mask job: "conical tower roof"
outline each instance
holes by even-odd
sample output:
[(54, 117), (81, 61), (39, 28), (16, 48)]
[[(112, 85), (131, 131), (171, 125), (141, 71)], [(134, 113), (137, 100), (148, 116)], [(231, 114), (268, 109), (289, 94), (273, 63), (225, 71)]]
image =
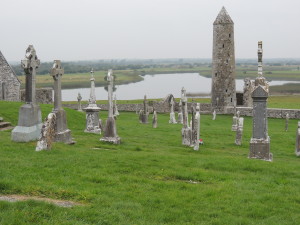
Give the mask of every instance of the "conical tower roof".
[(234, 24), (231, 18), (226, 10), (224, 6), (223, 6), (216, 19), (213, 24), (215, 25), (218, 24)]

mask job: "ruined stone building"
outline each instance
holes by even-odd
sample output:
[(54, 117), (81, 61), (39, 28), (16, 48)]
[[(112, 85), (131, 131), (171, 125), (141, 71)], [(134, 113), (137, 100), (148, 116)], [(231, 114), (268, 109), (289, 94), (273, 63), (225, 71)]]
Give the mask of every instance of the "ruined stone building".
[(221, 112), (225, 110), (229, 106), (234, 106), (236, 103), (236, 95), (235, 72), (235, 62), (234, 39), (234, 24), (232, 20), (224, 7), (223, 7), (219, 13), (216, 19), (213, 24), (213, 44), (212, 67), (212, 82), (211, 97), (212, 108), (217, 110)]
[(20, 86), (21, 84), (15, 73), (4, 57), (1, 51), (0, 52), (0, 100), (13, 101), (18, 101), (20, 100), (20, 96), (19, 94), (20, 90)]

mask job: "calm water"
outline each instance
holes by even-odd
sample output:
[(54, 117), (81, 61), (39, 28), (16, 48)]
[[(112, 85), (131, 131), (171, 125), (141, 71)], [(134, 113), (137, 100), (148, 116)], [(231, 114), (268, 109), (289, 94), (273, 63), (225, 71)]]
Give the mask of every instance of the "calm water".
[[(182, 86), (189, 92), (194, 92), (198, 93), (209, 94), (211, 90), (211, 78), (207, 78), (202, 76), (197, 73), (179, 73), (177, 74), (170, 74), (148, 75), (144, 75), (144, 80), (136, 83), (127, 84), (123, 85), (118, 85), (115, 94), (117, 95), (117, 99), (121, 100), (142, 99), (146, 93), (147, 98), (163, 98), (169, 94), (173, 94), (176, 98), (180, 97)], [(90, 88), (78, 88), (76, 89), (68, 89), (62, 90), (62, 95), (63, 101), (77, 101), (78, 92), (80, 92), (83, 100), (89, 100)], [(107, 99), (107, 93), (103, 87), (96, 87), (96, 100), (102, 100)], [(236, 79), (236, 88), (238, 92), (243, 90), (244, 81), (241, 79)], [(287, 83), (300, 83), (293, 81), (272, 81), (269, 85), (281, 85)]]

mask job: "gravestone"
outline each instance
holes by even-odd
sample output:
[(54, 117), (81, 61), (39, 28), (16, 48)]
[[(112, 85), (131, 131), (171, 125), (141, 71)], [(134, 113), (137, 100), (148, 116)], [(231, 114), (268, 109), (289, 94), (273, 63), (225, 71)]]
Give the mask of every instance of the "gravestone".
[(178, 114), (178, 118), (177, 122), (181, 124), (183, 124), (183, 120), (182, 109), (182, 102), (180, 99), (179, 105)]
[(253, 107), (253, 126), (252, 137), (250, 141), (250, 149), (249, 158), (253, 158), (260, 159), (268, 161), (272, 161), (272, 153), (270, 153), (270, 138), (268, 135), (267, 104), (267, 100), (269, 92), (269, 86), (266, 80), (262, 75), (263, 74), (262, 69), (262, 42), (258, 42), (258, 76), (255, 80), (255, 85), (253, 93), (252, 91)]
[(232, 122), (232, 126), (231, 130), (234, 131), (238, 130), (237, 129), (238, 123), (237, 119), (237, 115), (236, 106), (234, 106), (234, 113)]
[(41, 131), (41, 135), (37, 143), (36, 147), (36, 151), (47, 150), (51, 150), (52, 144), (53, 140), (54, 142), (55, 131), (56, 117), (55, 113), (51, 113), (53, 112), (49, 113), (42, 127)]
[(296, 146), (295, 150), (296, 156), (300, 156), (300, 121), (298, 121), (298, 126), (296, 132)]
[(115, 94), (114, 98), (113, 113), (113, 114), (116, 120), (117, 116), (119, 116), (119, 113), (117, 105), (117, 98)]
[(54, 108), (52, 112), (56, 115), (55, 132), (54, 141), (57, 142), (63, 142), (68, 144), (72, 144), (76, 143), (72, 140), (71, 134), (71, 131), (68, 129), (67, 124), (66, 113), (64, 109), (62, 108), (62, 104), (61, 83), (61, 78), (64, 74), (64, 70), (61, 65), (61, 61), (59, 60), (54, 60), (54, 62), (53, 66), (51, 70), (51, 75), (54, 80)]
[(250, 81), (252, 80), (250, 78), (246, 78), (244, 79), (243, 96), (243, 106), (246, 107), (251, 107), (253, 106), (251, 94), (252, 94), (254, 87), (254, 81)]
[(99, 117), (99, 112), (101, 108), (98, 107), (96, 103), (95, 86), (95, 81), (93, 68), (90, 73), (91, 73), (91, 79), (90, 77), (91, 85), (90, 94), (89, 103), (87, 107), (83, 109), (86, 113), (86, 129), (83, 131), (89, 133), (101, 134), (101, 128), (102, 123), (100, 118)]
[(212, 114), (213, 115), (212, 120), (215, 120), (216, 118), (216, 110), (214, 110)]
[(157, 113), (155, 109), (154, 110), (152, 120), (152, 126), (153, 128), (157, 128)]
[(287, 133), (288, 129), (289, 117), (289, 115), (287, 112), (285, 119), (285, 130)]
[(19, 111), (18, 125), (13, 129), (11, 137), (13, 141), (18, 142), (27, 142), (36, 140), (39, 138), (42, 126), (41, 114), (40, 107), (36, 103), (35, 91), (36, 83), (36, 69), (40, 66), (40, 61), (37, 56), (34, 47), (30, 44), (26, 51), (25, 59), (20, 62), (25, 72), (26, 80), (26, 104), (22, 105)]
[(242, 143), (243, 127), (244, 122), (244, 118), (240, 117), (240, 113), (238, 110), (237, 115), (236, 122), (237, 120), (236, 135), (235, 144), (237, 145), (241, 145)]
[(141, 123), (146, 124), (148, 123), (148, 115), (149, 117), (148, 106), (147, 97), (145, 94), (144, 98), (143, 105), (144, 106), (141, 114)]
[(195, 132), (194, 133), (194, 150), (199, 150), (199, 146), (200, 132), (200, 103), (197, 103), (196, 110), (196, 114), (194, 118), (194, 126), (193, 128)]
[(174, 98), (172, 98), (170, 102), (170, 116), (169, 123), (173, 124), (177, 124), (175, 116), (174, 107), (175, 102), (174, 104)]
[(183, 127), (181, 131), (182, 137), (182, 144), (188, 146), (192, 145), (191, 144), (191, 137), (192, 133), (191, 129), (188, 125), (188, 117), (187, 102), (186, 91), (184, 87), (183, 86), (181, 93), (181, 98), (183, 110)]
[(77, 97), (78, 103), (78, 111), (82, 111), (81, 103), (82, 97), (80, 93), (79, 92)]
[(113, 84), (114, 80), (113, 71), (109, 69), (108, 74), (105, 78), (105, 79), (108, 83), (108, 101), (109, 107), (108, 114), (108, 118), (106, 121), (105, 129), (104, 130), (104, 134), (100, 141), (113, 143), (114, 144), (120, 144), (121, 140), (121, 138), (117, 135), (117, 131), (116, 124), (113, 113)]

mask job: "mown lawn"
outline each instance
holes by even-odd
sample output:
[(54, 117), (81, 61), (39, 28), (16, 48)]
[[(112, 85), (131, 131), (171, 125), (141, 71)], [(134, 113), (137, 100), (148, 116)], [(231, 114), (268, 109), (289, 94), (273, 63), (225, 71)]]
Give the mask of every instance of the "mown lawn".
[[(69, 127), (77, 143), (70, 146), (60, 143), (55, 143), (51, 151), (34, 152), (36, 142), (26, 143), (15, 143), (10, 141), (10, 131), (0, 132), (0, 194), (18, 194), (76, 201), (84, 205), (71, 208), (61, 208), (44, 202), (30, 201), (11, 203), (0, 201), (0, 224), (204, 224), (300, 224), (300, 158), (295, 157), (295, 135), (297, 120), (290, 120), (289, 131), (284, 131), (285, 123), (283, 119), (269, 119), (269, 134), (271, 138), (271, 151), (274, 157), (273, 163), (247, 158), (252, 126), (252, 118), (246, 116), (242, 146), (234, 145), (235, 133), (231, 131), (231, 116), (219, 115), (215, 121), (211, 120), (211, 115), (201, 115), (201, 136), (205, 142), (198, 152), (181, 145), (181, 124), (168, 124), (169, 115), (165, 114), (158, 114), (158, 129), (153, 129), (150, 124), (139, 124), (137, 114), (122, 112), (117, 121), (118, 133), (122, 140), (122, 144), (118, 146), (99, 142), (100, 135), (84, 133), (85, 123), (85, 114), (66, 108)], [(0, 116), (16, 125), (20, 103), (0, 102)], [(52, 105), (41, 105), (43, 118), (52, 110)], [(106, 118), (107, 112), (100, 112), (101, 119)]]

